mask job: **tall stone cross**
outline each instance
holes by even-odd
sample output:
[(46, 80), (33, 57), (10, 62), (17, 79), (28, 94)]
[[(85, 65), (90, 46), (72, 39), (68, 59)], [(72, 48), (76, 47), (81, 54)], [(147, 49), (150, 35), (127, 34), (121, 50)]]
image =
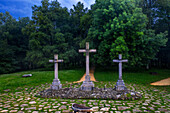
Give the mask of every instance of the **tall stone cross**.
[(83, 85), (82, 83), (81, 88), (82, 90), (91, 91), (94, 86), (94, 85), (92, 81), (90, 81), (89, 68), (89, 53), (92, 52), (96, 52), (96, 49), (89, 49), (89, 42), (86, 42), (86, 49), (79, 49), (79, 52), (83, 52), (86, 53), (86, 72), (85, 81), (83, 81)]
[(58, 78), (58, 64), (59, 62), (63, 62), (63, 60), (58, 60), (58, 54), (55, 54), (54, 56), (54, 60), (49, 60), (49, 62), (55, 63), (54, 68), (55, 73), (55, 77), (52, 84), (51, 89), (56, 90), (60, 89), (61, 87), (62, 89), (62, 84), (60, 82)]
[(122, 60), (122, 56), (123, 55), (119, 54), (119, 59), (117, 60), (113, 60), (113, 62), (118, 62), (119, 64), (119, 79), (116, 84), (115, 89), (118, 90), (125, 90), (126, 88), (124, 82), (122, 78), (122, 62), (128, 62), (128, 60), (126, 60), (128, 59)]

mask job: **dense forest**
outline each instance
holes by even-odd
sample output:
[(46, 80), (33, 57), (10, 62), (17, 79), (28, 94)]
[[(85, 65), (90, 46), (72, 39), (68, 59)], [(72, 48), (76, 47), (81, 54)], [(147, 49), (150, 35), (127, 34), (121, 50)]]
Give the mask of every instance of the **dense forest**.
[(170, 5), (167, 0), (96, 0), (95, 4), (91, 5), (91, 9), (85, 8), (83, 3), (79, 2), (70, 10), (65, 7), (61, 7), (60, 3), (57, 1), (42, 0), (40, 6), (32, 5), (32, 18), (27, 17), (16, 19), (11, 16), (9, 12), (4, 13), (0, 12), (0, 73), (7, 73), (22, 70), (41, 68), (51, 68), (53, 65), (47, 61), (54, 58), (54, 54), (59, 54), (59, 58), (64, 59), (64, 63), (61, 64), (63, 68), (80, 67), (84, 66), (85, 60), (84, 56), (78, 53), (78, 49), (85, 48), (85, 42), (90, 41), (90, 48), (96, 48), (98, 53), (91, 55), (90, 60), (93, 65), (107, 67), (113, 65), (112, 58), (118, 58), (118, 54), (123, 54), (123, 58), (129, 59), (129, 61), (126, 65), (126, 67), (149, 67), (170, 68), (170, 41), (169, 26)]

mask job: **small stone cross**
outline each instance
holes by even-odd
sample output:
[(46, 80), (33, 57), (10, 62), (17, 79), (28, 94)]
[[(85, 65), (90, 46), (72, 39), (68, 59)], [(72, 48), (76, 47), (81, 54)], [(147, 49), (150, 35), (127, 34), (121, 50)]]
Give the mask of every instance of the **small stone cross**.
[(89, 49), (89, 42), (86, 42), (86, 49), (79, 49), (79, 52), (85, 52), (86, 54), (86, 71), (85, 82), (84, 80), (82, 86), (81, 84), (82, 90), (92, 90), (92, 87), (94, 87), (94, 85), (92, 81), (90, 81), (89, 68), (89, 53), (92, 52), (96, 52), (96, 49)]
[(62, 83), (61, 85), (60, 82), (58, 78), (58, 64), (59, 62), (63, 62), (63, 60), (58, 60), (58, 54), (55, 54), (54, 56), (54, 60), (49, 60), (49, 62), (55, 63), (54, 68), (55, 73), (55, 77), (52, 84), (51, 88), (55, 90), (57, 90), (61, 88), (62, 87)]
[(113, 62), (118, 62), (119, 64), (119, 79), (115, 87), (117, 91), (118, 90), (125, 90), (126, 88), (124, 84), (124, 82), (122, 78), (122, 62), (128, 62), (128, 60), (127, 59), (123, 60), (122, 61), (122, 56), (123, 55), (119, 54), (119, 59), (117, 60), (113, 60)]

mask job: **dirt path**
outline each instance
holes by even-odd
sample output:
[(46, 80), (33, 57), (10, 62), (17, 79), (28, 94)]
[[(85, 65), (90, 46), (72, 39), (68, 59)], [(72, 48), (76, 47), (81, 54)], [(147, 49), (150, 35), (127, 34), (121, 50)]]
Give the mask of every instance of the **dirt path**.
[(170, 85), (170, 76), (169, 78), (158, 81), (150, 84), (150, 85), (161, 86), (166, 86)]
[[(94, 76), (94, 72), (95, 68), (90, 68), (90, 74), (89, 72), (90, 76), (90, 80), (93, 81), (97, 82), (96, 81), (96, 80)], [(86, 73), (85, 73), (82, 78), (78, 81), (72, 82), (75, 83), (79, 83), (84, 81), (85, 79)]]

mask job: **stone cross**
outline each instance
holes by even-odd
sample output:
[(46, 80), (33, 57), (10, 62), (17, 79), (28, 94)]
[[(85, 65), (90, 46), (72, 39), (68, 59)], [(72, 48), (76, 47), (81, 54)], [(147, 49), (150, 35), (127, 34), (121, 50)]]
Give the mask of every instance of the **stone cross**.
[(58, 60), (58, 54), (55, 54), (54, 56), (54, 60), (49, 60), (49, 62), (55, 63), (54, 68), (55, 73), (55, 77), (52, 84), (51, 89), (57, 90), (61, 88), (62, 88), (62, 84), (60, 82), (58, 78), (58, 64), (59, 62), (63, 62), (63, 60)]
[(119, 64), (119, 78), (118, 82), (117, 82), (115, 87), (117, 91), (118, 90), (125, 90), (126, 88), (124, 82), (122, 78), (122, 62), (128, 62), (128, 60), (127, 59), (123, 60), (122, 61), (122, 56), (123, 55), (119, 54), (119, 59), (117, 60), (113, 60), (113, 62), (118, 62)]
[(94, 86), (93, 82), (91, 80), (90, 82), (89, 68), (89, 53), (92, 52), (96, 52), (96, 49), (89, 49), (89, 42), (86, 42), (86, 49), (79, 49), (79, 52), (82, 52), (86, 53), (86, 71), (85, 82), (84, 80), (82, 85), (81, 86), (82, 91), (83, 90), (88, 90), (86, 91), (90, 90), (91, 91)]

